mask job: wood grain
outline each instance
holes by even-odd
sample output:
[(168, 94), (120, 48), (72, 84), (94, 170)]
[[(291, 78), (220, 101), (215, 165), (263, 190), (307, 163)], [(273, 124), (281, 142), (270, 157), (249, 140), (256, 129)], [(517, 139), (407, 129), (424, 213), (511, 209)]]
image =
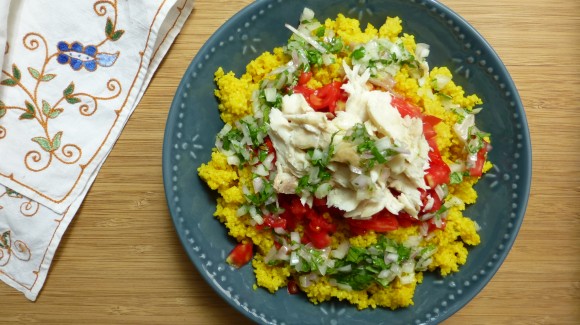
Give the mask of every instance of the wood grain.
[[(0, 285), (0, 317), (4, 323), (14, 323), (199, 324), (247, 324), (251, 323), (228, 305), (206, 284), (187, 258), (177, 238), (166, 207), (161, 171), (162, 142), (167, 113), (175, 90), (188, 64), (209, 36), (224, 22), (251, 1), (197, 0), (194, 11), (158, 70), (142, 100), (96, 180), (84, 203), (63, 239), (45, 286), (37, 302), (32, 304), (17, 292), (5, 285)], [(580, 138), (577, 125), (580, 121), (580, 2), (573, 0), (480, 0), (445, 0), (444, 4), (461, 15), (477, 29), (497, 51), (514, 79), (524, 103), (533, 145), (533, 181), (526, 217), (512, 251), (494, 278), (474, 300), (444, 323), (451, 324), (580, 324)]]

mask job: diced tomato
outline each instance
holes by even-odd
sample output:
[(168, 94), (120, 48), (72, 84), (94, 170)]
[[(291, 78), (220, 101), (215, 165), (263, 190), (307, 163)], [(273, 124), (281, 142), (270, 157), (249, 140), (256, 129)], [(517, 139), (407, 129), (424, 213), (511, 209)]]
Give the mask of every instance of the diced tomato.
[(299, 292), (299, 288), (298, 285), (294, 279), (292, 279), (288, 281), (287, 288), (289, 294), (296, 294)]
[(253, 243), (250, 241), (247, 241), (240, 243), (231, 251), (226, 260), (226, 262), (233, 266), (238, 268), (243, 266), (251, 260), (253, 255)]
[(364, 220), (348, 219), (347, 222), (351, 228), (352, 232), (354, 228), (354, 233), (364, 233), (369, 230), (372, 230), (376, 232), (387, 232), (395, 230), (399, 228), (399, 224), (396, 216), (392, 214), (385, 209), (382, 211), (372, 216), (371, 219)]
[(413, 118), (420, 118), (421, 116), (421, 109), (417, 106), (411, 103), (407, 100), (405, 98), (393, 96), (391, 101), (391, 105), (397, 109), (401, 115), (402, 117), (409, 116)]
[(422, 206), (425, 206), (429, 200), (429, 197), (431, 197), (433, 201), (433, 203), (430, 209), (423, 211), (423, 213), (432, 213), (438, 211), (442, 204), (442, 201), (434, 190), (435, 189), (430, 189), (426, 191), (421, 190), (420, 189), (421, 193)]
[(429, 163), (430, 165), (425, 176), (425, 179), (428, 185), (432, 188), (437, 187), (435, 186), (449, 183), (450, 179), (450, 174), (451, 172), (449, 166), (440, 158), (438, 159), (431, 159)]
[(271, 215), (268, 215), (264, 217), (264, 222), (260, 225), (255, 225), (256, 229), (261, 230), (267, 227), (271, 228), (271, 229), (275, 228), (279, 228), (286, 229), (287, 224), (287, 220), (283, 218), (279, 217), (275, 217)]
[(446, 222), (443, 218), (441, 221), (441, 225), (439, 228), (435, 223), (435, 218), (432, 218), (427, 221), (427, 222), (429, 226), (428, 228), (428, 232), (431, 232), (435, 230), (439, 229), (444, 230), (446, 226)]
[(479, 177), (481, 176), (483, 171), (483, 167), (485, 163), (487, 154), (487, 145), (485, 145), (478, 151), (477, 155), (477, 159), (473, 167), (469, 169), (469, 172), (471, 176), (475, 177)]
[(420, 221), (419, 220), (414, 218), (410, 215), (404, 212), (399, 212), (398, 216), (397, 214), (397, 219), (401, 228), (406, 228), (414, 225), (418, 223)]
[(317, 111), (330, 112), (334, 114), (337, 106), (337, 101), (346, 101), (346, 93), (341, 89), (342, 83), (338, 81), (332, 82), (315, 90), (307, 87), (305, 83), (310, 80), (311, 74), (310, 77), (304, 73), (299, 78), (298, 84), (293, 89), (294, 93), (299, 93), (303, 95), (311, 107)]
[(422, 116), (423, 126), (423, 132), (426, 139), (431, 139), (435, 137), (437, 135), (435, 129), (434, 131), (434, 126), (441, 122), (441, 119), (431, 115), (424, 115)]
[(312, 76), (312, 72), (302, 72), (300, 76), (299, 77), (298, 81), (298, 85), (303, 85), (307, 84), (310, 80)]
[(296, 216), (305, 216), (309, 210), (310, 209), (301, 203), (299, 198), (297, 197), (293, 197), (291, 201), (290, 211)]
[(315, 231), (310, 227), (306, 227), (304, 231), (305, 237), (315, 248), (322, 249), (328, 247), (331, 243), (331, 238), (329, 233), (328, 232), (320, 231)]

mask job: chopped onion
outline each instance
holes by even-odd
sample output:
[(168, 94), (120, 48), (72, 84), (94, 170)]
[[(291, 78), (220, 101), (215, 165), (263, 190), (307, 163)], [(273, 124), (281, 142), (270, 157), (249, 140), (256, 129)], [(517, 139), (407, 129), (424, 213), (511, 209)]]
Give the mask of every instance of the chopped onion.
[(260, 177), (255, 177), (252, 182), (253, 184), (254, 189), (254, 193), (256, 193), (261, 192), (264, 188), (264, 180)]
[(273, 154), (269, 154), (264, 160), (262, 164), (264, 165), (265, 169), (269, 171), (272, 170), (273, 166), (273, 161), (275, 157), (275, 155)]
[(301, 22), (313, 19), (315, 15), (314, 11), (312, 9), (305, 7), (300, 17), (300, 22)]
[(440, 200), (443, 200), (445, 198), (447, 194), (445, 190), (441, 185), (437, 185), (434, 189)]
[(375, 144), (378, 150), (382, 151), (391, 148), (393, 145), (392, 140), (388, 137), (383, 137), (376, 141)]
[(277, 252), (277, 251), (274, 245), (268, 252), (265, 256), (264, 259), (264, 260), (267, 264), (275, 260), (275, 256)]
[(424, 237), (428, 235), (429, 224), (426, 222), (422, 222), (419, 228), (419, 230), (420, 234)]
[(403, 273), (410, 273), (414, 272), (414, 262), (410, 261), (405, 261), (407, 262), (403, 263), (401, 268)]
[(276, 101), (277, 93), (277, 92), (276, 88), (265, 88), (264, 91), (266, 101), (272, 103)]
[(275, 227), (274, 230), (275, 233), (281, 235), (286, 234), (286, 230), (284, 228), (280, 227)]
[(282, 245), (275, 255), (275, 259), (278, 260), (282, 260), (284, 261), (289, 259), (288, 252), (289, 252), (289, 248), (288, 247), (284, 245), (283, 247)]
[(427, 221), (433, 218), (436, 214), (434, 213), (427, 213), (423, 215), (420, 218), (421, 221)]
[(388, 264), (395, 262), (397, 262), (399, 257), (398, 254), (394, 253), (386, 253), (384, 259), (385, 263)]
[(427, 201), (423, 208), (423, 211), (427, 211), (431, 209), (433, 206), (434, 202), (434, 198), (430, 195), (427, 196)]
[(324, 197), (328, 196), (328, 195), (332, 189), (332, 185), (329, 183), (323, 183), (318, 186), (314, 194), (316, 198), (320, 199)]
[(429, 45), (425, 43), (417, 43), (415, 53), (418, 60), (420, 60), (426, 58), (429, 54), (430, 50), (429, 49)]
[(337, 281), (336, 286), (340, 289), (346, 291), (352, 291), (352, 287), (350, 285), (339, 283)]
[(264, 176), (264, 177), (269, 175), (269, 171), (267, 170), (263, 164), (259, 164), (254, 168), (253, 172), (257, 174), (257, 175)]
[(415, 277), (414, 273), (413, 274), (409, 274), (401, 277), (399, 277), (399, 280), (402, 285), (404, 285), (412, 283), (414, 281)]
[(291, 242), (294, 243), (299, 244), (301, 242), (299, 233), (297, 232), (291, 232), (290, 235)]
[(247, 214), (248, 212), (248, 206), (246, 205), (242, 205), (237, 209), (236, 214), (239, 218), (240, 217)]
[(256, 223), (261, 225), (264, 221), (262, 216), (259, 214), (258, 213), (255, 206), (250, 206), (249, 211), (250, 215), (252, 218)]
[(336, 269), (336, 271), (341, 272), (351, 272), (352, 270), (352, 266), (353, 265), (349, 264), (347, 265), (346, 265)]
[(336, 249), (331, 251), (331, 256), (337, 259), (341, 259), (344, 258), (347, 254), (350, 247), (350, 244), (348, 240), (343, 240), (338, 246)]
[(309, 36), (302, 33), (292, 26), (288, 24), (285, 24), (285, 27), (292, 31), (293, 33), (297, 35), (303, 39), (317, 50), (323, 54), (327, 52), (325, 48), (323, 47), (312, 38)]
[(289, 263), (291, 266), (297, 265), (300, 261), (299, 257), (295, 251), (291, 251)]
[(453, 128), (458, 137), (464, 142), (467, 142), (469, 134), (469, 129), (473, 126), (475, 125), (475, 119), (474, 114), (467, 114), (461, 123), (456, 123)]
[(238, 157), (234, 155), (230, 155), (225, 159), (227, 159), (227, 163), (230, 165), (234, 165), (235, 166), (239, 165), (241, 161), (240, 161), (239, 157)]
[(409, 236), (405, 242), (405, 246), (410, 247), (416, 247), (420, 244), (421, 240), (421, 237), (419, 236)]
[(401, 273), (401, 269), (399, 265), (397, 264), (393, 264), (390, 269), (394, 274), (399, 275)]

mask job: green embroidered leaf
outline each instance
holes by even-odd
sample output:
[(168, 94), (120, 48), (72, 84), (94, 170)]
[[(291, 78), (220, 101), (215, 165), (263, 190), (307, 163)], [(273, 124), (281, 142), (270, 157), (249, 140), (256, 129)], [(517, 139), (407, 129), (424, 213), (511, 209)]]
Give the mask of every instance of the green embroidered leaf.
[(118, 30), (116, 31), (112, 34), (110, 38), (111, 38), (112, 41), (116, 41), (121, 38), (121, 37), (124, 33), (126, 31), (122, 30)]
[(48, 115), (51, 110), (50, 104), (45, 100), (42, 100), (42, 109), (45, 116), (49, 116)]
[(75, 82), (71, 82), (63, 92), (64, 97), (70, 97), (74, 91), (75, 86), (74, 83)]
[(6, 86), (13, 86), (17, 85), (17, 81), (16, 81), (12, 79), (6, 79), (0, 82), (0, 84)]
[(0, 237), (0, 247), (3, 248), (9, 248), (10, 246), (10, 230), (6, 231)]
[(46, 74), (42, 76), (41, 81), (49, 81), (55, 78), (56, 76), (56, 74)]
[(6, 194), (10, 197), (16, 198), (20, 198), (23, 196), (21, 195), (17, 192), (9, 188), (6, 188)]
[(53, 119), (59, 116), (63, 111), (63, 109), (61, 108), (57, 108), (55, 109), (51, 109), (47, 116), (52, 119)]
[(66, 100), (69, 104), (75, 104), (81, 101), (79, 100), (81, 99), (74, 97), (67, 97)]
[(114, 30), (112, 29), (114, 28), (112, 20), (109, 18), (107, 18), (106, 26), (105, 29), (105, 33), (108, 38), (110, 38), (111, 37)]
[(52, 151), (58, 150), (57, 149), (60, 147), (61, 143), (62, 131), (59, 131), (54, 137), (52, 143), (52, 147), (51, 145)]
[(37, 70), (31, 67), (28, 67), (28, 70), (31, 75), (34, 79), (38, 80), (40, 76), (40, 72)]
[(28, 101), (25, 101), (25, 104), (27, 111), (28, 112), (34, 115), (35, 113), (35, 108), (33, 104)]
[(34, 119), (35, 117), (35, 115), (28, 113), (22, 113), (24, 114), (20, 115), (19, 119), (21, 120), (26, 119)]
[(48, 152), (51, 152), (52, 150), (52, 145), (49, 139), (42, 137), (36, 137), (31, 139), (32, 141), (36, 142), (40, 145), (42, 149)]
[(0, 118), (1, 118), (6, 114), (7, 110), (5, 107), (5, 105), (1, 100), (0, 102)]
[(21, 73), (16, 64), (13, 64), (12, 68), (13, 74), (13, 76), (16, 81), (20, 81), (21, 77)]
[(34, 119), (36, 115), (35, 110), (35, 108), (33, 104), (27, 101), (25, 101), (26, 110), (28, 110), (20, 116), (19, 119)]

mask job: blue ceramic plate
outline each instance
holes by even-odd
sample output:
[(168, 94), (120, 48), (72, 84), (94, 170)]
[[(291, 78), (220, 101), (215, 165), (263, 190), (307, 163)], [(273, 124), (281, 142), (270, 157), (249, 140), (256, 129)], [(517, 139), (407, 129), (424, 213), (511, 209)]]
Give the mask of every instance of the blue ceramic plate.
[[(189, 66), (178, 88), (170, 110), (166, 127), (163, 152), (163, 174), (167, 200), (177, 233), (190, 259), (210, 285), (236, 309), (254, 321), (267, 324), (357, 324), (361, 323), (410, 324), (437, 323), (449, 317), (467, 303), (487, 284), (503, 262), (514, 241), (524, 216), (529, 192), (531, 175), (531, 152), (528, 128), (520, 98), (508, 72), (489, 44), (463, 19), (446, 7), (434, 1), (416, 0), (314, 0), (308, 1), (268, 0), (254, 2), (225, 23), (204, 45)], [(304, 6), (313, 9), (320, 20), (342, 13), (361, 20), (366, 27), (367, 21), (379, 27), (387, 16), (398, 16), (403, 20), (404, 31), (415, 35), (417, 41), (430, 44), (429, 66), (448, 66), (455, 74), (454, 80), (465, 88), (468, 93), (476, 93), (483, 99), (485, 108), (478, 116), (478, 126), (492, 134), (494, 147), (488, 158), (496, 165), (477, 185), (480, 200), (465, 212), (481, 226), (482, 243), (471, 250), (467, 262), (456, 274), (443, 278), (435, 274), (426, 274), (424, 283), (417, 287), (413, 307), (394, 311), (382, 309), (360, 311), (346, 303), (334, 301), (313, 306), (303, 295), (290, 295), (283, 288), (273, 295), (262, 289), (252, 290), (255, 278), (250, 265), (236, 271), (225, 263), (225, 258), (235, 243), (228, 237), (225, 227), (212, 217), (215, 207), (215, 194), (198, 178), (196, 170), (200, 164), (209, 160), (215, 137), (223, 125), (219, 117), (214, 91), (213, 75), (218, 66), (241, 75), (247, 63), (263, 52), (285, 44), (290, 34), (283, 23), (296, 25)]]

